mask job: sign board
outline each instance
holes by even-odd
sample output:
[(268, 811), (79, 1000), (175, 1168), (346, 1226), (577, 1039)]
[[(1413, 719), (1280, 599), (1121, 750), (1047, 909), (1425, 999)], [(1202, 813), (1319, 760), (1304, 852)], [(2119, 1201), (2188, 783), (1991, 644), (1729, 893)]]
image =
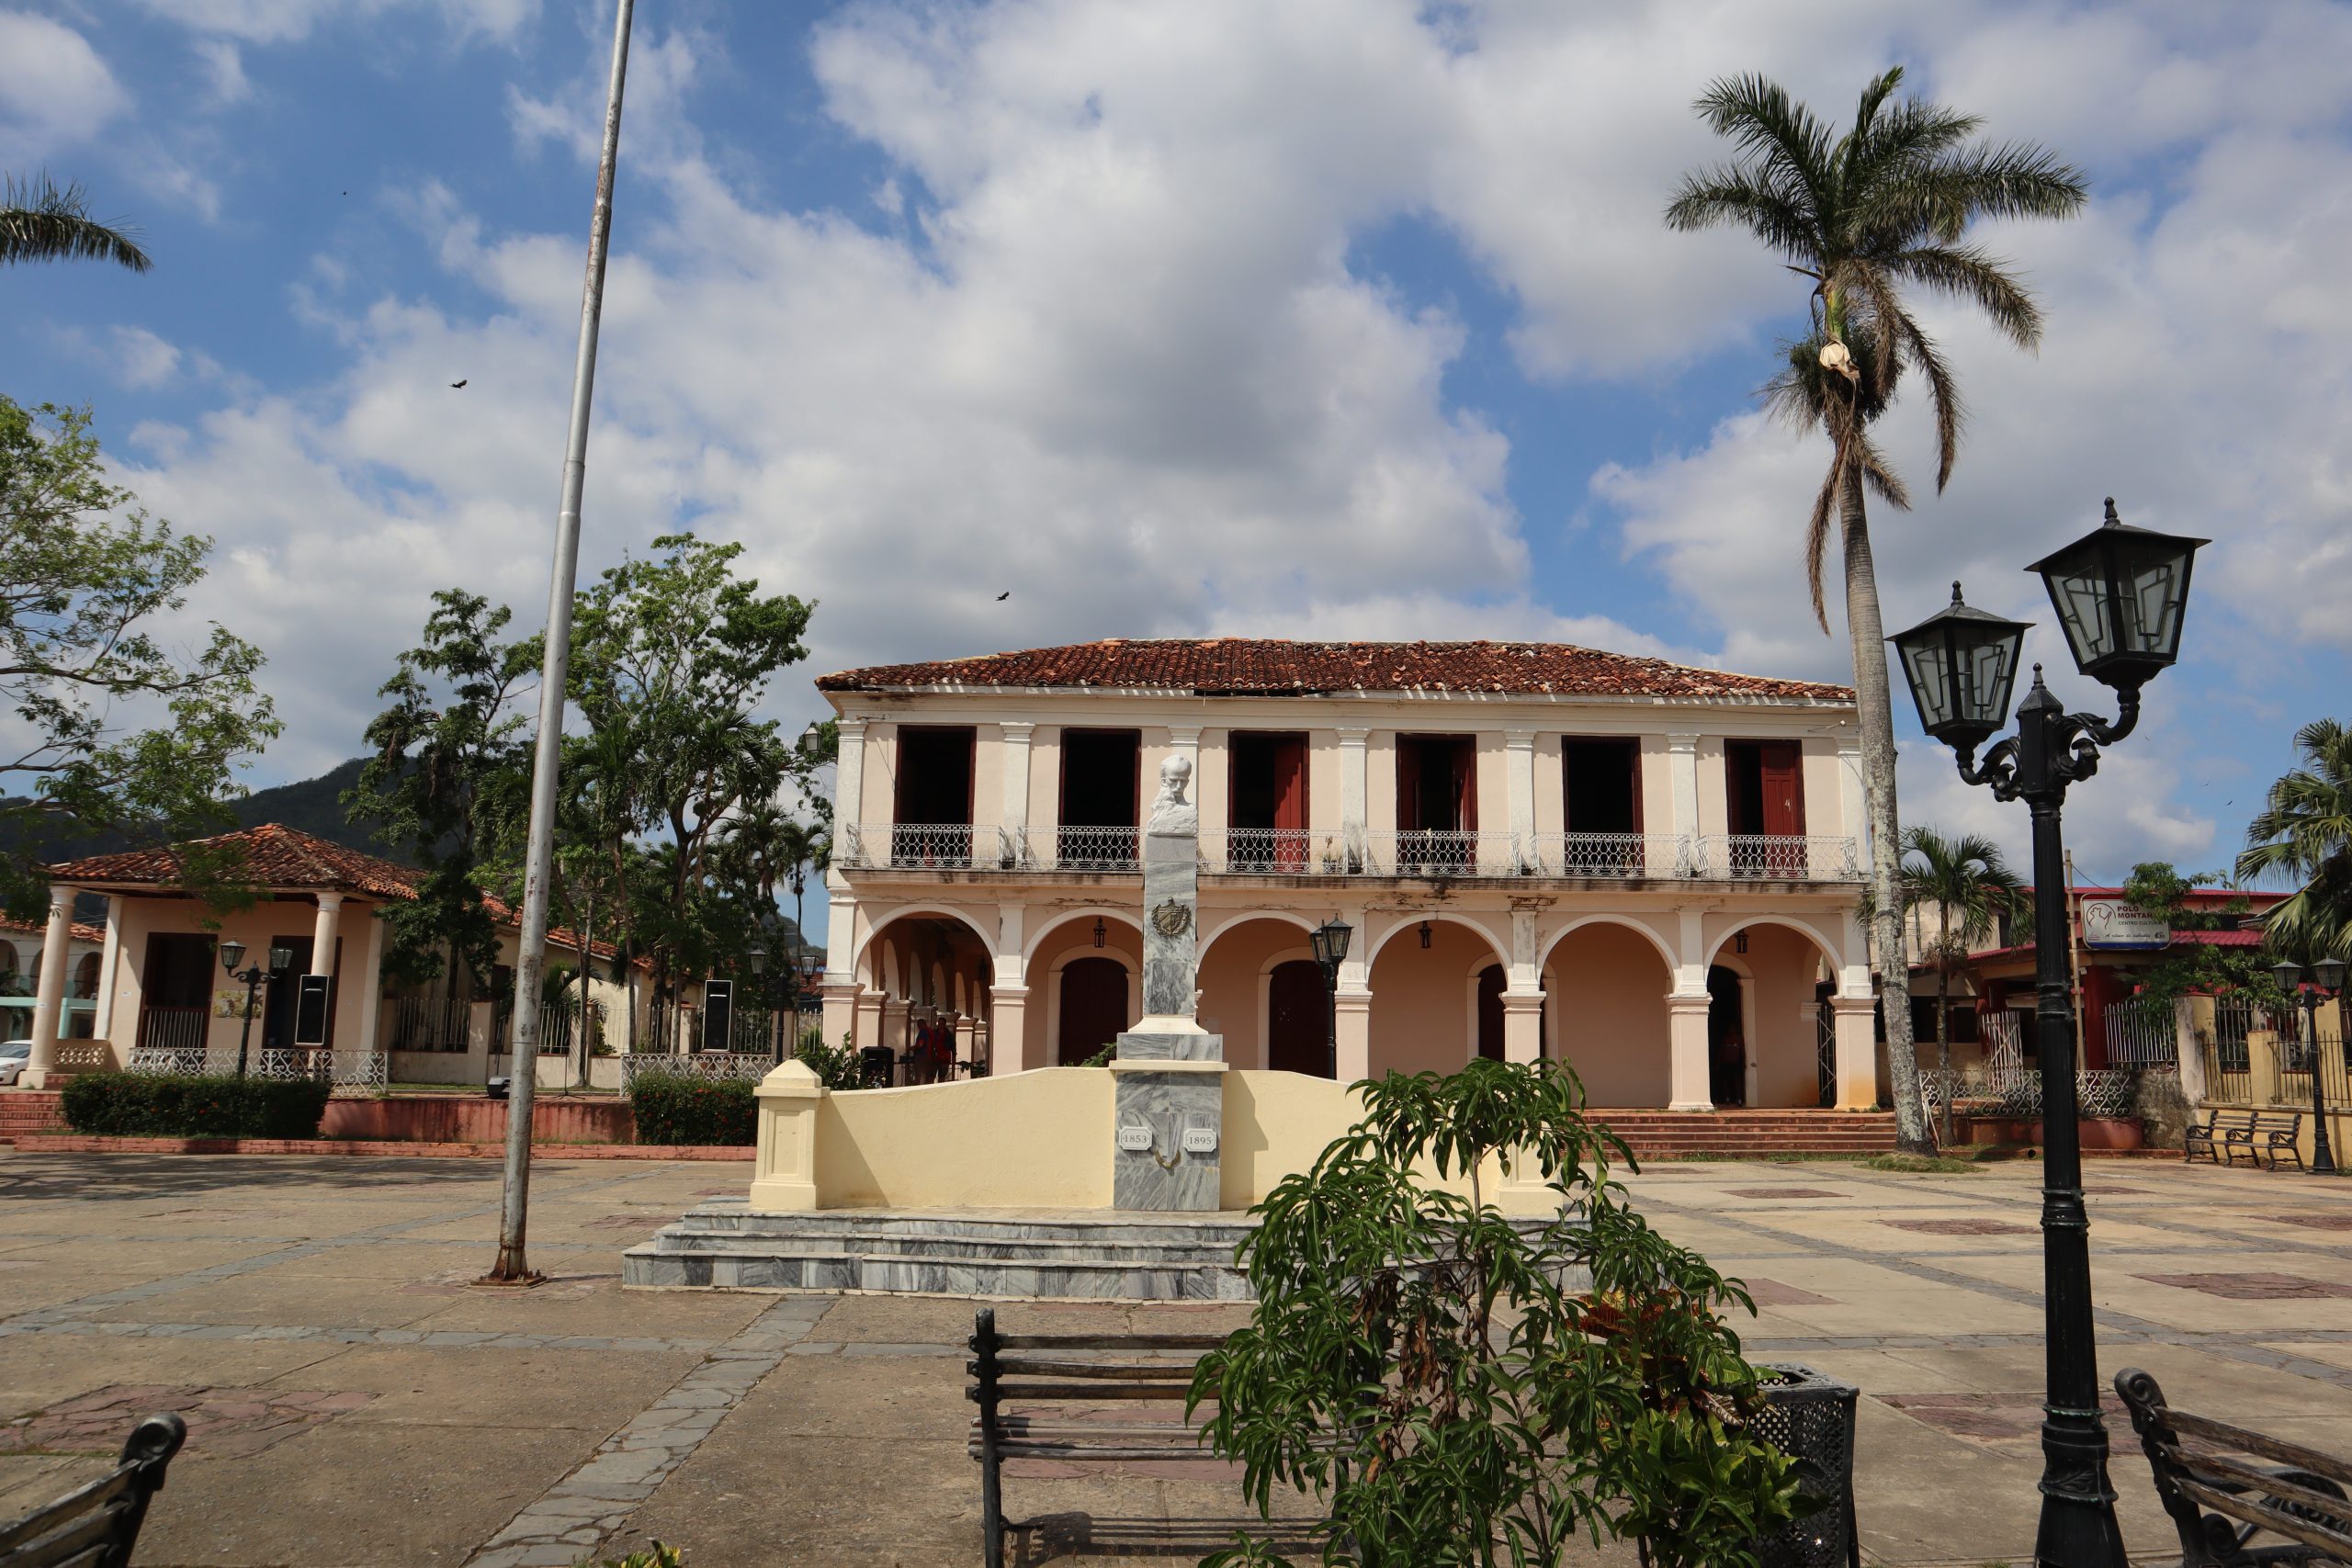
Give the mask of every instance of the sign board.
[(702, 1031), (698, 1049), (705, 1051), (725, 1052), (732, 1049), (732, 980), (712, 979), (705, 982), (703, 988)]
[(1119, 1126), (1117, 1136), (1118, 1146), (1122, 1151), (1147, 1152), (1153, 1148), (1153, 1129), (1148, 1124), (1128, 1123)]
[(1192, 1126), (1184, 1129), (1182, 1137), (1182, 1150), (1188, 1154), (1209, 1154), (1216, 1151), (1218, 1139), (1216, 1129), (1210, 1127)]
[(332, 979), (329, 976), (306, 975), (300, 977), (295, 1016), (294, 1045), (299, 1048), (325, 1046), (328, 1039)]
[(2166, 921), (2145, 914), (2120, 898), (2112, 897), (2091, 897), (2082, 900), (2082, 918), (2085, 946), (2091, 948), (2113, 950), (2161, 950), (2169, 944), (2171, 933)]

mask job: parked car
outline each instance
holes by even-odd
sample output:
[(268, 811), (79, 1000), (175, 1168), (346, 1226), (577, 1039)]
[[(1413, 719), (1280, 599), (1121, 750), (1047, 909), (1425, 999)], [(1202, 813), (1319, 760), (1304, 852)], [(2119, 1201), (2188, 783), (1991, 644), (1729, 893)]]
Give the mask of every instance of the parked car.
[(0, 1086), (12, 1086), (17, 1084), (28, 1061), (31, 1051), (31, 1042), (26, 1038), (0, 1043)]

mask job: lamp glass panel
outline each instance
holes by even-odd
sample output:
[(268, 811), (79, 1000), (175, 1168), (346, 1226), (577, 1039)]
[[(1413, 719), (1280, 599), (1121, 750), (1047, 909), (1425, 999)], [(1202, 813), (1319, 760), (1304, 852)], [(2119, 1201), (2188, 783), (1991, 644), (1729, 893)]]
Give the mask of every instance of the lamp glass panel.
[(1935, 636), (1898, 644), (1906, 678), (1917, 707), (1923, 729), (1933, 735), (1955, 717), (1949, 651), (1941, 636)]
[(2013, 636), (1993, 636), (1962, 643), (1956, 650), (1961, 662), (1960, 698), (1961, 717), (1997, 728), (2007, 718), (2022, 639)]
[(275, 973), (284, 972), (291, 967), (293, 961), (292, 949), (285, 946), (272, 946), (269, 954), (271, 971)]
[(226, 940), (218, 944), (220, 960), (225, 970), (234, 971), (242, 962), (245, 952), (245, 943), (233, 940)]
[(2124, 622), (2121, 641), (2126, 651), (2154, 656), (2169, 662), (2177, 653), (2185, 603), (2188, 553), (2168, 544), (2133, 541), (2116, 549), (2119, 595)]
[(2346, 973), (2346, 965), (2343, 961), (2331, 958), (2318, 960), (2313, 965), (2314, 975), (2318, 982), (2324, 988), (2333, 991), (2342, 987)]
[(2109, 609), (2106, 574), (2100, 570), (2102, 551), (2088, 547), (2071, 553), (2069, 557), (2045, 572), (2045, 581), (2075, 660), (2078, 667), (2118, 651), (2119, 643)]
[(2275, 981), (2282, 991), (2294, 991), (2301, 977), (2301, 964), (2283, 962), (2271, 966)]

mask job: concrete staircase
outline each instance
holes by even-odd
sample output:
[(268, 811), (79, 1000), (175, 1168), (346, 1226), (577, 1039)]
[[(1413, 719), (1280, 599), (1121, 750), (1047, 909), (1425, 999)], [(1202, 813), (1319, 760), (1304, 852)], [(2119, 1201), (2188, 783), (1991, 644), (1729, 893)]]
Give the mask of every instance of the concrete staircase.
[(69, 1131), (62, 1109), (62, 1097), (54, 1090), (37, 1091), (10, 1089), (0, 1090), (0, 1144), (13, 1145), (18, 1134)]
[(1893, 1111), (1727, 1110), (1705, 1112), (1596, 1110), (1590, 1114), (1625, 1140), (1638, 1158), (1667, 1160), (1697, 1156), (1765, 1158), (1776, 1155), (1868, 1155), (1890, 1152), (1895, 1148), (1895, 1124)]
[(719, 1198), (702, 1202), (650, 1241), (624, 1252), (624, 1284), (633, 1287), (885, 1292), (1023, 1298), (1226, 1301), (1250, 1300), (1246, 1280), (1232, 1265), (1233, 1248), (1252, 1224), (1238, 1214), (1167, 1215), (983, 1211), (831, 1210), (803, 1214), (754, 1214), (742, 1198)]

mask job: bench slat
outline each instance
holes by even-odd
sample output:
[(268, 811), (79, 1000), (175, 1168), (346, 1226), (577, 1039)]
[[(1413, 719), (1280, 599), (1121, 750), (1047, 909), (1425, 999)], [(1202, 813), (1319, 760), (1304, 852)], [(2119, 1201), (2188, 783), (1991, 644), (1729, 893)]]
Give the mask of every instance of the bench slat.
[(2223, 1492), (2185, 1476), (2175, 1481), (2181, 1494), (2211, 1510), (2287, 1537), (2303, 1544), (2340, 1556), (2352, 1551), (2352, 1537), (2246, 1499), (2243, 1495)]
[(0, 1528), (0, 1552), (47, 1534), (78, 1514), (105, 1507), (128, 1488), (137, 1473), (136, 1465), (125, 1465), (12, 1523)]
[(2167, 1406), (2154, 1413), (2176, 1433), (2202, 1438), (2318, 1473), (2352, 1485), (2352, 1462), (2283, 1440), (2271, 1438)]
[(1152, 1364), (1046, 1360), (1010, 1356), (999, 1358), (998, 1366), (1001, 1374), (1059, 1377), (1108, 1381), (1142, 1381), (1165, 1380), (1179, 1374), (1190, 1378), (1196, 1362)]
[(1082, 1383), (1019, 1382), (1007, 1381), (998, 1385), (999, 1401), (1038, 1401), (1081, 1404), (1123, 1400), (1144, 1401), (1184, 1401), (1193, 1393), (1190, 1382), (1156, 1383), (1134, 1382)]
[(101, 1551), (113, 1542), (120, 1523), (112, 1509), (101, 1509), (48, 1539), (34, 1538), (25, 1547), (9, 1552), (0, 1562), (39, 1564), (45, 1568), (83, 1559), (91, 1550)]
[(1128, 1334), (1011, 1335), (998, 1335), (997, 1343), (1001, 1349), (1073, 1350), (1077, 1349), (1199, 1351), (1223, 1348), (1227, 1337), (1223, 1335), (1137, 1335)]
[(2198, 1478), (2241, 1484), (2285, 1502), (2300, 1504), (2352, 1521), (2352, 1502), (2324, 1494), (2216, 1454), (2202, 1453), (2182, 1449), (2175, 1467)]

